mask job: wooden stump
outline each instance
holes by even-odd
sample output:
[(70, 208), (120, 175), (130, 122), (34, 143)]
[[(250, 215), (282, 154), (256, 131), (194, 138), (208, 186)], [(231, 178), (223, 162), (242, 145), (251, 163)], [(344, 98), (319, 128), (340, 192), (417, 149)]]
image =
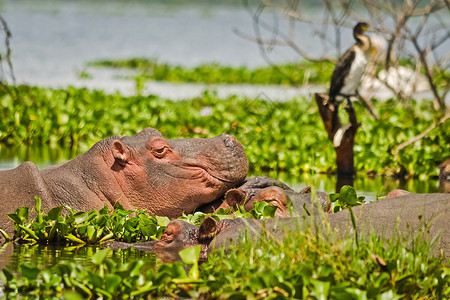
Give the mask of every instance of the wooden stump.
[(351, 178), (355, 175), (354, 160), (354, 142), (357, 130), (360, 125), (357, 121), (356, 115), (353, 107), (347, 105), (345, 108), (349, 117), (349, 122), (343, 125), (338, 115), (338, 107), (336, 103), (330, 103), (328, 95), (321, 93), (315, 93), (316, 102), (326, 131), (331, 142), (332, 142), (336, 152), (336, 159), (338, 180), (337, 189), (344, 184), (339, 183), (340, 179), (348, 184), (349, 177)]

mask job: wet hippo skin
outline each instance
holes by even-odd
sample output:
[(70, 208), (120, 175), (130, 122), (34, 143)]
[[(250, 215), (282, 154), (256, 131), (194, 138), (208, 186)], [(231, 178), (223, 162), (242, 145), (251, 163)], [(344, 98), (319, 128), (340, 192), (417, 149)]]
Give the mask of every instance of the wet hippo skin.
[[(436, 255), (442, 253), (450, 258), (450, 194), (417, 194), (397, 191), (391, 195), (403, 194), (353, 208), (360, 238), (366, 237), (369, 233), (376, 232), (380, 237), (389, 238), (398, 233), (414, 236), (427, 224), (426, 238), (431, 239), (438, 235), (440, 239), (435, 250)], [(155, 253), (167, 260), (176, 260), (179, 251), (187, 247), (202, 245), (202, 253), (205, 258), (207, 251), (239, 242), (244, 234), (249, 234), (255, 238), (264, 230), (268, 230), (273, 236), (280, 238), (294, 230), (304, 230), (302, 225), (305, 221), (305, 217), (258, 220), (240, 218), (217, 221), (209, 217), (198, 227), (180, 220), (175, 220), (170, 223), (160, 240), (147, 245), (116, 243), (112, 243), (108, 246), (117, 247), (127, 247), (131, 246)], [(350, 215), (348, 209), (337, 213), (316, 215), (314, 220), (319, 226), (313, 228), (321, 228), (330, 226), (341, 237), (353, 231)]]

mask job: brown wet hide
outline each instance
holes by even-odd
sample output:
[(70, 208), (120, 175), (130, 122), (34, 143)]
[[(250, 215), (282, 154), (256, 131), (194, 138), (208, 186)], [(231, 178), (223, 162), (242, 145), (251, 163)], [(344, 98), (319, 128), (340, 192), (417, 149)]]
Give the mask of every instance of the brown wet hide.
[[(35, 207), (35, 196), (42, 198), (42, 205), (44, 209), (48, 209), (54, 207), (55, 205), (51, 198), (46, 184), (34, 163), (30, 162), (25, 162), (13, 170), (0, 171), (0, 228), (6, 231), (11, 237), (13, 233), (13, 223), (7, 216), (7, 214), (14, 213), (19, 206), (26, 206), (31, 208)], [(30, 216), (34, 216), (33, 209), (29, 209)]]
[(106, 206), (111, 209), (120, 204), (126, 209), (147, 209), (154, 214), (171, 217), (181, 216), (183, 212), (190, 213), (203, 204), (222, 198), (226, 191), (242, 183), (248, 171), (248, 162), (242, 145), (230, 135), (224, 134), (214, 138), (196, 139), (183, 139), (167, 140), (156, 129), (148, 128), (132, 136), (112, 136), (98, 142), (85, 153), (71, 160), (39, 170), (32, 162), (26, 162), (14, 170), (0, 171), (0, 226), (10, 234), (12, 230), (12, 224), (5, 214), (12, 213), (20, 206), (35, 207), (34, 197), (38, 196), (42, 199), (43, 207), (47, 209), (60, 205), (69, 206), (77, 210), (86, 211)]
[(132, 147), (122, 146), (122, 141), (115, 141), (113, 145), (116, 160), (120, 167), (115, 175), (124, 192), (135, 207), (147, 209), (154, 214), (167, 216), (171, 218), (177, 217), (183, 213), (190, 213), (203, 204), (209, 203), (223, 196), (227, 190), (243, 181), (248, 171), (248, 164), (243, 147), (231, 136), (224, 134), (215, 138), (203, 139), (190, 139), (166, 140), (162, 137), (158, 136), (145, 139), (146, 145)]
[(248, 164), (243, 148), (232, 136), (224, 135), (209, 139), (191, 139), (167, 140), (151, 131), (148, 136), (144, 136), (140, 139), (133, 138), (130, 142), (130, 138), (114, 141), (113, 146), (116, 168), (115, 176), (126, 196), (130, 199), (133, 206), (148, 209), (155, 214), (171, 217), (179, 217), (183, 212), (189, 213), (202, 204), (210, 202), (223, 195), (227, 189), (242, 181), (248, 169)]
[[(259, 220), (240, 218), (217, 221), (208, 216), (199, 227), (180, 220), (174, 220), (168, 226), (155, 251), (166, 257), (175, 257), (181, 249), (202, 244), (202, 257), (215, 249), (238, 243), (245, 236), (251, 239), (258, 239), (263, 232), (268, 237), (281, 239), (292, 231), (304, 230), (305, 219), (314, 221), (312, 230), (328, 230), (330, 225), (339, 237), (344, 237), (353, 231), (352, 221), (348, 209), (337, 213), (325, 214), (320, 214), (313, 218), (309, 219), (304, 216), (295, 218), (279, 218)], [(355, 207), (353, 209), (360, 238), (367, 238), (369, 232), (373, 232), (384, 238), (390, 238), (398, 233), (414, 236), (426, 226), (425, 238), (430, 241), (438, 235), (439, 239), (434, 252), (439, 256), (442, 252), (445, 256), (450, 257), (450, 229), (449, 225), (450, 215), (450, 194), (415, 194), (409, 193), (404, 195), (380, 200)], [(146, 249), (156, 249), (152, 245)]]

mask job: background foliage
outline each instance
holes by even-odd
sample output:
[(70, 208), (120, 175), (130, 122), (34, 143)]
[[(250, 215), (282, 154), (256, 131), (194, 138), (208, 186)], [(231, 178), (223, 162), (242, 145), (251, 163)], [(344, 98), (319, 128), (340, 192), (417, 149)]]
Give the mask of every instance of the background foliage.
[[(285, 170), (293, 173), (306, 172), (332, 172), (335, 168), (335, 155), (331, 144), (328, 140), (315, 104), (309, 99), (299, 98), (284, 102), (274, 102), (257, 99), (248, 99), (235, 96), (221, 101), (212, 93), (207, 92), (200, 98), (176, 102), (162, 99), (155, 96), (141, 97), (124, 97), (118, 94), (108, 95), (100, 91), (92, 91), (70, 87), (64, 91), (22, 86), (18, 88), (19, 98), (13, 98), (8, 94), (0, 94), (0, 116), (2, 120), (0, 131), (0, 144), (11, 146), (28, 145), (35, 147), (43, 145), (70, 147), (75, 155), (84, 152), (94, 143), (111, 135), (132, 135), (146, 127), (155, 127), (167, 138), (211, 137), (224, 133), (232, 134), (244, 145), (252, 171), (273, 170)], [(450, 123), (446, 122), (419, 141), (393, 155), (392, 151), (397, 145), (420, 133), (442, 116), (443, 112), (433, 111), (431, 101), (411, 102), (406, 106), (394, 100), (374, 102), (382, 119), (374, 121), (359, 103), (355, 104), (359, 120), (362, 124), (356, 137), (355, 158), (356, 169), (360, 172), (418, 177), (437, 175), (436, 166), (450, 156)]]

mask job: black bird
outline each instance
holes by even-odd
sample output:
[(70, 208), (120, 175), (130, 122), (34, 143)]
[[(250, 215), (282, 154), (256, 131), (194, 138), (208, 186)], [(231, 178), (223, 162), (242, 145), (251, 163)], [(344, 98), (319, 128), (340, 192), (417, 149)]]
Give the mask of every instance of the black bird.
[(368, 29), (369, 25), (363, 22), (356, 25), (353, 30), (353, 35), (356, 41), (356, 43), (345, 52), (336, 64), (331, 79), (329, 94), (329, 102), (336, 105), (337, 97), (339, 96), (347, 99), (347, 103), (351, 108), (350, 96), (357, 96), (357, 89), (365, 70), (369, 57), (371, 46), (370, 38), (363, 33)]

